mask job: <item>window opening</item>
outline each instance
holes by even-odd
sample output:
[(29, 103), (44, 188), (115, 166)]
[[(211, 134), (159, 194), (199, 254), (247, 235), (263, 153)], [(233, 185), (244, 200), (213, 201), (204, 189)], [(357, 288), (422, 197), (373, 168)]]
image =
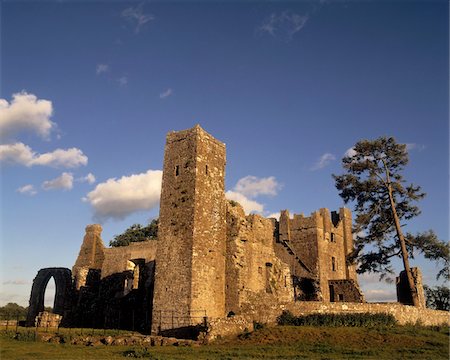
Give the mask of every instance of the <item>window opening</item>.
[(332, 257), (331, 262), (332, 267), (332, 271), (336, 271), (336, 261), (335, 257)]
[(178, 164), (175, 168), (175, 176), (178, 176), (179, 174), (179, 166)]

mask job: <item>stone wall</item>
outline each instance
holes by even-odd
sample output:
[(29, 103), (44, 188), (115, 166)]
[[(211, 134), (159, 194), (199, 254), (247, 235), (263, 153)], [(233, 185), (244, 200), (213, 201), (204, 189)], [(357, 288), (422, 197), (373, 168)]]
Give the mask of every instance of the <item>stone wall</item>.
[(103, 241), (101, 238), (102, 227), (98, 224), (87, 225), (85, 231), (85, 235), (81, 246), (80, 251), (72, 270), (72, 274), (75, 280), (75, 286), (77, 290), (86, 284), (86, 278), (90, 269), (94, 269), (101, 270), (105, 256), (104, 252), (105, 248)]
[(353, 243), (351, 228), (351, 213), (349, 209), (342, 208), (337, 212), (330, 213), (328, 209), (323, 208), (307, 217), (295, 214), (291, 220), (288, 210), (281, 211), (279, 226), (279, 240), (295, 259), (291, 271), (300, 283), (305, 279), (309, 279), (311, 288), (318, 286), (316, 300), (330, 301), (330, 288), (329, 280), (352, 280), (356, 287), (356, 291), (359, 291), (355, 267), (347, 264), (347, 255), (352, 251)]
[(421, 309), (416, 307), (403, 305), (396, 303), (327, 303), (321, 302), (309, 301), (307, 302), (298, 302), (286, 304), (262, 303), (249, 303), (244, 315), (221, 319), (218, 319), (209, 323), (206, 340), (211, 341), (223, 336), (234, 336), (242, 333), (245, 331), (252, 331), (254, 322), (257, 322), (270, 325), (275, 325), (278, 317), (284, 309), (291, 312), (296, 316), (315, 314), (333, 314), (368, 313), (375, 314), (379, 313), (392, 314), (400, 325), (415, 324), (420, 324), (426, 326), (450, 325), (450, 321), (449, 312), (427, 309)]
[(153, 304), (154, 323), (162, 323), (158, 318), (162, 314), (177, 311), (179, 317), (185, 316), (202, 317), (206, 313), (210, 317), (221, 317), (225, 315), (225, 206), (224, 187), (225, 165), (225, 145), (212, 137), (197, 125), (190, 130), (168, 133), (166, 142), (161, 196), (155, 283), (155, 296)]
[(264, 304), (249, 304), (246, 313), (247, 321), (257, 321), (263, 323), (273, 324), (276, 323), (276, 318), (280, 315), (283, 310), (288, 310), (297, 316), (318, 313), (328, 314), (357, 313), (385, 313), (393, 315), (400, 325), (419, 323), (426, 326), (430, 326), (446, 324), (450, 325), (450, 321), (449, 312), (429, 309), (424, 309), (397, 303), (358, 303), (348, 302), (328, 303), (317, 301), (307, 301), (303, 302), (294, 302), (282, 304), (272, 304), (268, 306)]
[[(396, 278), (397, 301), (402, 304), (408, 305), (412, 305), (413, 303), (410, 290), (408, 281), (405, 270), (400, 272), (400, 276)], [(422, 278), (422, 274), (420, 269), (416, 267), (412, 267), (411, 271), (415, 285), (417, 290), (420, 307), (425, 308), (426, 304), (423, 286)]]
[(119, 273), (126, 270), (134, 270), (134, 266), (128, 262), (134, 262), (135, 266), (138, 262), (148, 263), (155, 260), (156, 256), (157, 242), (156, 240), (150, 240), (148, 241), (132, 243), (128, 246), (108, 248), (104, 248), (105, 258), (102, 268), (101, 277), (104, 278), (115, 273)]
[(277, 256), (275, 249), (274, 233), (276, 224), (274, 219), (266, 219), (258, 215), (245, 215), (243, 208), (238, 204), (228, 202), (227, 211), (227, 242), (226, 273), (226, 313), (240, 314), (242, 305), (250, 300), (260, 302), (263, 296), (265, 301), (280, 302), (288, 301), (293, 299), (293, 291), (291, 275), (289, 265)]

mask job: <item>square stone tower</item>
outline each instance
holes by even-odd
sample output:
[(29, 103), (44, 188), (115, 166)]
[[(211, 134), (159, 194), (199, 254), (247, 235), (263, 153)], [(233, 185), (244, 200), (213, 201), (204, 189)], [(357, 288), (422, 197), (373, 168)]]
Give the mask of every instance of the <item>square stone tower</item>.
[(224, 185), (226, 157), (225, 145), (197, 125), (191, 129), (169, 133), (166, 140), (160, 208), (152, 324), (153, 332), (196, 324), (202, 321), (203, 317), (223, 317), (225, 313), (225, 263), (226, 241), (226, 209)]

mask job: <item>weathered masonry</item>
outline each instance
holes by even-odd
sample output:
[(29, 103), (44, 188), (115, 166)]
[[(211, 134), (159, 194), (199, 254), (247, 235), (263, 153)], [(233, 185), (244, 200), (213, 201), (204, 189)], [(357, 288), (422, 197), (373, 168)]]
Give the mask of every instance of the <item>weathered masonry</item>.
[[(351, 212), (344, 207), (333, 213), (324, 208), (307, 216), (281, 211), (280, 220), (253, 214), (247, 216), (239, 204), (225, 199), (226, 146), (197, 125), (191, 129), (168, 133), (166, 142), (160, 206), (158, 239), (116, 248), (107, 248), (101, 240), (101, 225), (89, 225), (73, 269), (50, 268), (41, 270), (35, 279), (31, 296), (28, 323), (32, 325), (37, 314), (43, 310), (43, 297), (48, 280), (53, 276), (57, 287), (54, 312), (63, 316), (62, 326), (85, 326), (134, 329), (146, 332), (163, 333), (176, 329), (187, 329), (205, 322), (226, 322), (235, 317), (245, 316), (247, 320), (260, 319), (257, 309), (279, 309), (304, 303), (364, 303), (364, 298), (359, 288), (355, 268), (345, 260), (353, 248)], [(399, 299), (405, 302), (402, 280), (398, 281)], [(415, 277), (417, 284), (421, 285), (421, 274), (416, 270)]]

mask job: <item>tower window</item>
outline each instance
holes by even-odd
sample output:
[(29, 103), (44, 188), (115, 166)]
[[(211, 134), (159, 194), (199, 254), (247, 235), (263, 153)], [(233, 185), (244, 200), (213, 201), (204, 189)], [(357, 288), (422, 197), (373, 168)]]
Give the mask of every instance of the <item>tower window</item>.
[(330, 235), (330, 241), (332, 242), (336, 242), (335, 234), (332, 232)]
[(335, 257), (332, 257), (331, 259), (331, 263), (332, 271), (336, 271), (336, 261)]
[(205, 174), (208, 175), (208, 165), (205, 165)]
[(179, 166), (178, 164), (175, 168), (175, 176), (178, 176), (179, 174)]

